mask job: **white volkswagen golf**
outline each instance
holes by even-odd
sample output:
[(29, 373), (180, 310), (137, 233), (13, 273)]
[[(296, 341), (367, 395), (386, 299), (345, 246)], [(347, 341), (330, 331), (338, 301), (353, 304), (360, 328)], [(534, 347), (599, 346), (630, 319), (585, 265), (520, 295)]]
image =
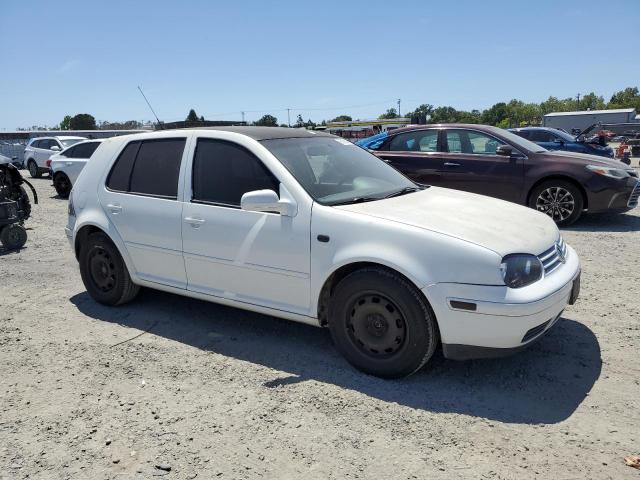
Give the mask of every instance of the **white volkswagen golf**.
[(543, 213), (496, 199), (447, 189), (417, 185), (368, 152), (340, 138), (323, 133), (295, 129), (260, 127), (230, 127), (226, 128), (164, 131), (112, 138), (102, 142), (72, 189), (66, 233), (79, 262), (81, 276), (88, 293), (101, 304), (118, 305), (132, 300), (142, 286), (206, 300), (329, 328), (336, 347), (353, 366), (380, 377), (404, 377), (422, 368), (440, 344), (446, 358), (463, 359), (504, 355), (529, 345), (551, 328), (567, 305), (577, 300), (581, 267), (576, 252), (563, 241), (553, 221)]

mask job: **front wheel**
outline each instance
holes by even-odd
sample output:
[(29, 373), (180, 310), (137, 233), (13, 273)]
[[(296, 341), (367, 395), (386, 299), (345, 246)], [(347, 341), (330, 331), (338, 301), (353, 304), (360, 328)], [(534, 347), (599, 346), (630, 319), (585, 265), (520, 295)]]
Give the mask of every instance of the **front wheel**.
[(96, 301), (102, 304), (113, 306), (130, 302), (137, 294), (140, 287), (133, 283), (123, 259), (115, 246), (104, 233), (95, 233), (90, 235), (85, 243), (80, 249), (79, 262), (81, 277), (89, 295)]
[(581, 216), (584, 204), (584, 199), (582, 194), (578, 188), (573, 184), (569, 182), (561, 180), (549, 180), (535, 187), (532, 191), (529, 198), (529, 206), (549, 216), (559, 226), (568, 226), (572, 224)]
[(336, 286), (329, 305), (329, 326), (332, 338), (338, 350), (354, 367), (366, 373), (384, 378), (401, 378), (416, 372), (431, 358), (439, 342), (439, 334), (434, 314), (421, 293), (405, 279), (396, 273), (380, 268), (373, 267), (358, 270), (348, 275)]
[(56, 173), (53, 179), (53, 183), (57, 193), (61, 198), (68, 198), (69, 195), (72, 188), (72, 185), (70, 180), (65, 173), (60, 172)]
[(19, 249), (23, 247), (27, 240), (27, 235), (26, 231), (24, 227), (18, 224), (11, 224), (4, 227), (0, 232), (0, 241), (5, 248), (9, 250)]

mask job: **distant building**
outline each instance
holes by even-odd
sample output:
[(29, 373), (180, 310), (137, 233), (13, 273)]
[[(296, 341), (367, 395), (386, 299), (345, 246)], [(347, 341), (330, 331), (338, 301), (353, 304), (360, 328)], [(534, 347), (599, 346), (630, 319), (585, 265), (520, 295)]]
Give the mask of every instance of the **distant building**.
[(356, 139), (363, 138), (383, 132), (407, 126), (410, 124), (411, 120), (408, 118), (401, 118), (387, 119), (365, 120), (344, 121), (336, 122), (328, 122), (326, 128), (327, 132), (346, 138), (351, 138)]
[(567, 112), (555, 112), (544, 115), (543, 120), (543, 126), (548, 127), (562, 129), (568, 132), (572, 132), (572, 130), (582, 130), (596, 123), (611, 124), (626, 124), (638, 122), (640, 116), (636, 114), (636, 110), (632, 108), (624, 109), (594, 110)]

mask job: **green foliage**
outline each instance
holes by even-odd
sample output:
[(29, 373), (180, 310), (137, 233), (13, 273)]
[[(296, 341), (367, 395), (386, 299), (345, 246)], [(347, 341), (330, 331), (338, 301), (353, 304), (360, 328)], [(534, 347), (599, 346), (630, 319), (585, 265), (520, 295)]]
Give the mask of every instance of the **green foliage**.
[(608, 108), (635, 108), (638, 113), (640, 113), (640, 98), (639, 91), (637, 87), (630, 87), (618, 92), (613, 94), (608, 105)]
[(69, 115), (66, 115), (60, 123), (58, 128), (61, 130), (70, 130), (71, 128), (71, 118), (73, 118)]
[(352, 121), (352, 117), (348, 115), (340, 115), (331, 120), (333, 122)]
[(82, 114), (78, 114), (70, 119), (69, 124), (71, 130), (93, 130), (97, 129), (95, 118), (89, 114), (84, 113)]
[(398, 114), (396, 109), (394, 108), (390, 108), (385, 113), (381, 114), (378, 118), (381, 119), (391, 119), (398, 118)]
[(271, 115), (267, 114), (266, 114), (254, 123), (255, 126), (274, 126), (272, 127), (278, 126), (277, 118)]
[(187, 117), (186, 117), (185, 121), (190, 122), (197, 122), (200, 120), (194, 109), (190, 109), (190, 110)]
[(407, 112), (404, 117), (410, 118), (412, 123), (422, 124), (427, 122), (430, 118), (433, 112), (434, 107), (430, 104), (422, 104), (416, 108), (413, 112)]

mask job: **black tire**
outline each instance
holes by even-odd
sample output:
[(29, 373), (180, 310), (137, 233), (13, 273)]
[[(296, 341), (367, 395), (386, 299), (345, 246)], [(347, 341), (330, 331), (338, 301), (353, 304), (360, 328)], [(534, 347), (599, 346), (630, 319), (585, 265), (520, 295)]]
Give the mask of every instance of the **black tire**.
[(140, 287), (133, 283), (122, 257), (115, 246), (105, 234), (100, 232), (89, 235), (85, 244), (81, 245), (79, 257), (79, 263), (81, 276), (86, 289), (92, 298), (99, 303), (111, 306), (120, 305), (133, 300), (139, 291)]
[(11, 224), (3, 227), (0, 233), (0, 241), (5, 248), (9, 250), (21, 249), (25, 244), (27, 240), (27, 233), (24, 227), (18, 224)]
[(22, 221), (26, 220), (30, 217), (32, 209), (30, 198), (27, 192), (24, 187), (20, 186), (19, 188), (20, 194), (19, 198), (15, 199), (18, 203), (20, 210), (22, 210)]
[(29, 159), (27, 163), (27, 167), (32, 178), (41, 178), (42, 173), (41, 172), (37, 164), (34, 159)]
[(384, 378), (401, 378), (416, 372), (431, 358), (439, 343), (439, 334), (435, 317), (431, 308), (418, 289), (400, 275), (382, 268), (371, 267), (358, 270), (345, 277), (335, 288), (329, 303), (329, 326), (332, 338), (337, 349), (353, 366), (365, 373)]
[(70, 180), (66, 174), (62, 172), (59, 172), (54, 175), (53, 180), (53, 184), (59, 197), (64, 198), (68, 198), (72, 188), (72, 185)]
[(529, 206), (551, 217), (558, 226), (568, 226), (574, 223), (582, 214), (584, 203), (584, 198), (582, 193), (576, 185), (570, 182), (557, 179), (559, 180), (548, 180), (535, 187), (531, 192), (529, 198)]

